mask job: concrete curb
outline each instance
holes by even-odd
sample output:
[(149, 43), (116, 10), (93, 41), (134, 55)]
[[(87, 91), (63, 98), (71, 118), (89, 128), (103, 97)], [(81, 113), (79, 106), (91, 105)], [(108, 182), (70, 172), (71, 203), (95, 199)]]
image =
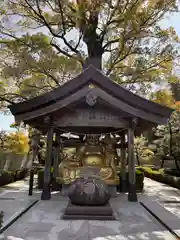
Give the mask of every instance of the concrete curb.
[(40, 201), (38, 200), (33, 200), (29, 203), (28, 204), (28, 205), (17, 212), (13, 215), (12, 216), (9, 220), (6, 221), (0, 229), (0, 234), (1, 234), (16, 221), (31, 208), (37, 203)]
[[(164, 222), (166, 221), (163, 221), (161, 217), (159, 217), (154, 213), (156, 212), (154, 212), (149, 208), (147, 208), (149, 207), (144, 204), (146, 203), (140, 202), (139, 203), (155, 218), (158, 222), (159, 222), (173, 235), (178, 239), (180, 239), (180, 235), (173, 230), (169, 225)], [(171, 214), (173, 213), (168, 212)], [(166, 208), (165, 211), (167, 211)]]

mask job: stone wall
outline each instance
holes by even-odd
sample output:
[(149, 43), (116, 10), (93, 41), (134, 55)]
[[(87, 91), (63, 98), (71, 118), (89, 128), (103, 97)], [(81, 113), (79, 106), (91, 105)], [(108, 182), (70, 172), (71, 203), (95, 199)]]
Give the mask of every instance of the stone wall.
[(8, 171), (15, 170), (23, 168), (30, 168), (31, 166), (31, 162), (32, 158), (31, 155), (23, 154), (19, 154), (3, 152), (4, 151), (0, 150), (0, 170)]

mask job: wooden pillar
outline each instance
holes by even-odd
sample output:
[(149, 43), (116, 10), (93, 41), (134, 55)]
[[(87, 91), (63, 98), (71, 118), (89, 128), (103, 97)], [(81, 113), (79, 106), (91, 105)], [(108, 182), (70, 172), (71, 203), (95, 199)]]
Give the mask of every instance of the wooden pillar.
[[(52, 126), (50, 126), (49, 127), (47, 135), (47, 144), (46, 157), (45, 162), (44, 177), (43, 192), (42, 190), (41, 200), (49, 200), (51, 197), (50, 185), (51, 179), (51, 172), (52, 154), (52, 150), (53, 136), (54, 130)], [(46, 120), (46, 122), (50, 125), (50, 119), (49, 116)]]
[(55, 191), (59, 191), (60, 189), (60, 184), (58, 184), (56, 179), (58, 176), (58, 169), (60, 162), (60, 151), (61, 145), (60, 138), (60, 134), (56, 132), (55, 146), (53, 158), (53, 174), (52, 189)]
[(37, 157), (37, 152), (38, 144), (40, 140), (40, 136), (39, 134), (35, 134), (34, 136), (33, 134), (30, 144), (30, 148), (32, 151), (32, 159), (30, 172), (29, 185), (29, 196), (32, 196), (33, 195), (33, 191), (34, 177), (34, 164), (35, 160)]
[(135, 120), (132, 120), (132, 122), (128, 130), (128, 169), (129, 181), (129, 185), (128, 200), (134, 202), (138, 201), (137, 200), (136, 187), (136, 173), (135, 164), (134, 147), (134, 134)]
[(32, 196), (33, 194), (33, 190), (34, 176), (34, 170), (33, 166), (30, 170), (30, 174), (29, 183), (29, 196)]
[(126, 156), (125, 141), (125, 133), (123, 132), (121, 136), (121, 164), (120, 179), (120, 191), (122, 192), (126, 192), (127, 190), (126, 174)]

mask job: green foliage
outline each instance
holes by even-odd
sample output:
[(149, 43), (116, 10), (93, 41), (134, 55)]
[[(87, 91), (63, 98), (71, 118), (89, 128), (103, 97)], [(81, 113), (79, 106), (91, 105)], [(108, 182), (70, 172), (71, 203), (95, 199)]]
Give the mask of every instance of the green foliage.
[[(29, 35), (23, 36), (18, 39), (14, 39), (4, 42), (2, 46), (0, 56), (9, 51), (9, 56), (7, 55), (5, 62), (0, 62), (2, 63), (1, 67), (2, 71), (1, 76), (2, 82), (0, 92), (2, 99), (2, 104), (6, 104), (3, 99), (7, 97), (9, 103), (21, 101), (31, 98), (43, 93), (51, 90), (57, 87), (63, 83), (68, 80), (80, 71), (80, 67), (78, 63), (74, 60), (61, 55), (59, 55), (55, 52), (47, 39), (47, 35), (39, 34)], [(10, 84), (14, 88), (9, 91)], [(2, 43), (5, 40), (1, 40)]]
[[(38, 172), (38, 182), (37, 180), (38, 189), (42, 189), (43, 188), (44, 178), (44, 169), (40, 169)], [(51, 174), (53, 174), (53, 167), (51, 167)]]
[(141, 136), (140, 137), (136, 137), (134, 141), (134, 146), (135, 154), (138, 165), (139, 165), (141, 164), (141, 160), (146, 161), (148, 162), (152, 160), (154, 156), (154, 152), (150, 149), (149, 150), (147, 139), (145, 137)]
[(0, 99), (3, 106), (8, 102), (10, 103), (25, 100), (54, 88), (66, 81), (79, 72), (84, 62), (86, 56), (102, 58), (104, 53), (103, 65), (105, 73), (111, 76), (113, 80), (131, 87), (132, 91), (136, 89), (138, 82), (138, 88), (141, 93), (147, 93), (150, 88), (152, 83), (157, 83), (167, 80), (172, 83), (179, 81), (179, 79), (172, 71), (173, 67), (178, 61), (173, 61), (179, 57), (178, 51), (180, 41), (174, 29), (170, 27), (166, 29), (162, 29), (159, 23), (167, 14), (178, 11), (178, 2), (174, 0), (143, 1), (131, 0), (120, 1), (92, 0), (57, 1), (15, 0), (8, 1), (2, 0), (0, 4), (0, 9), (1, 19), (0, 30), (1, 38), (0, 42), (1, 46), (0, 55), (1, 59), (0, 64), (2, 74), (0, 85)]
[(0, 186), (2, 186), (13, 182), (16, 181), (20, 180), (26, 177), (27, 173), (27, 169), (20, 169), (22, 170), (8, 171), (1, 171), (0, 174)]
[(171, 107), (172, 108), (175, 102), (174, 98), (172, 94), (169, 90), (158, 90), (158, 91), (151, 93), (150, 99), (153, 101), (155, 101), (155, 102), (165, 106)]
[(3, 222), (4, 212), (2, 210), (0, 213), (0, 229), (2, 226)]
[(136, 170), (136, 189), (139, 193), (140, 192), (143, 190), (144, 186), (144, 174), (141, 170), (137, 169)]
[(38, 189), (42, 189), (43, 188), (44, 178), (44, 169), (42, 169), (38, 171), (38, 177), (37, 181)]
[(8, 136), (7, 137), (7, 132), (3, 130), (1, 130), (0, 133), (0, 148), (3, 149), (7, 140)]
[(163, 169), (158, 170), (154, 170), (151, 168), (143, 167), (138, 168), (141, 169), (144, 173), (145, 176), (150, 178), (156, 181), (167, 184), (178, 189), (180, 189), (180, 177), (172, 176), (166, 173), (165, 173)]
[(167, 130), (169, 130), (171, 135), (170, 136), (171, 138), (170, 151), (174, 158), (180, 160), (180, 133), (179, 129), (180, 119), (180, 113), (179, 111), (175, 111), (172, 115), (168, 125), (169, 129)]
[(180, 112), (178, 111), (174, 111), (167, 125), (158, 126), (152, 129), (152, 136), (150, 141), (151, 145), (155, 145), (154, 149), (151, 149), (154, 151), (155, 155), (159, 155), (164, 159), (170, 156), (171, 156), (175, 159), (175, 163), (178, 170), (179, 169), (180, 151), (180, 133), (179, 129), (180, 119)]
[(171, 175), (172, 176), (180, 177), (180, 171), (177, 171), (177, 169), (164, 169), (164, 173), (167, 174)]
[(155, 127), (146, 134), (145, 134), (148, 139), (149, 137), (149, 143), (152, 146), (156, 145), (153, 148), (154, 153), (160, 155), (164, 159), (171, 156), (175, 159), (175, 163), (178, 170), (180, 170), (179, 162), (180, 158), (180, 134), (179, 127), (178, 127), (180, 123), (180, 102), (176, 101), (175, 100), (174, 95), (168, 90), (161, 90), (151, 94), (151, 99), (156, 102), (163, 105), (173, 108), (174, 110), (169, 120), (167, 125), (163, 125)]
[(12, 152), (16, 154), (22, 154), (27, 153), (29, 149), (28, 138), (25, 134), (24, 132), (18, 131), (17, 132), (9, 133), (5, 132), (3, 136), (4, 136), (2, 140), (2, 135), (0, 135), (1, 137), (1, 147), (4, 151), (8, 152)]
[[(136, 169), (136, 188), (137, 192), (141, 192), (143, 190), (144, 184), (144, 175), (143, 171), (140, 170), (142, 169)], [(126, 189), (128, 192), (129, 184), (129, 174), (130, 173), (126, 172)], [(120, 178), (120, 190), (121, 188), (121, 177)], [(121, 175), (120, 173), (119, 176), (121, 176)]]

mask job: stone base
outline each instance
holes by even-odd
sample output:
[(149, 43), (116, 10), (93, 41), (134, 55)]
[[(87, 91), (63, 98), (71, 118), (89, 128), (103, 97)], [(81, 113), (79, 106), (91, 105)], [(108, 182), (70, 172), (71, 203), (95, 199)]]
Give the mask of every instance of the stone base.
[(84, 206), (74, 205), (70, 202), (69, 202), (67, 207), (65, 210), (63, 217), (64, 220), (116, 220), (113, 214), (112, 208), (111, 207), (109, 203), (103, 206)]

